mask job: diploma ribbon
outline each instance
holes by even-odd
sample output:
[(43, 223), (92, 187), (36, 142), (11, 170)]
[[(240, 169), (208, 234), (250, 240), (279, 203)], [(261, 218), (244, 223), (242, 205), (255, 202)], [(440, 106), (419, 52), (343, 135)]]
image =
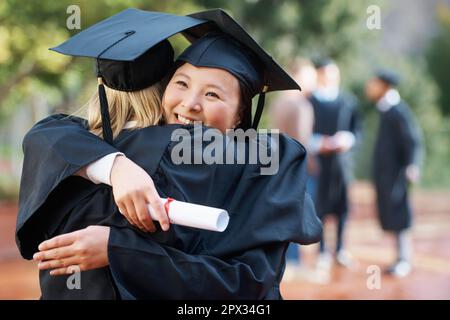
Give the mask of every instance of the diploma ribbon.
[(168, 197), (166, 200), (165, 204), (164, 202), (164, 207), (167, 215), (169, 218), (169, 207), (171, 202), (174, 201), (176, 201), (172, 198)]

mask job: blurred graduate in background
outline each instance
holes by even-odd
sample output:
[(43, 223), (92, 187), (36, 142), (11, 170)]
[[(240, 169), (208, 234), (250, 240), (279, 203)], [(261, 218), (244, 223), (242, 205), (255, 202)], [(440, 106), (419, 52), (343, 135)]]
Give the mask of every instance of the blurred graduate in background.
[(394, 235), (397, 247), (397, 261), (386, 270), (390, 274), (401, 277), (411, 273), (411, 243), (408, 231), (412, 223), (412, 211), (408, 194), (409, 184), (418, 182), (420, 175), (420, 165), (423, 156), (420, 130), (410, 111), (409, 106), (401, 99), (399, 92), (395, 89), (399, 82), (399, 75), (389, 70), (379, 70), (374, 77), (366, 83), (366, 96), (375, 103), (380, 115), (380, 120), (373, 158), (373, 172), (377, 198), (378, 217), (383, 230), (390, 232)]
[[(352, 177), (352, 153), (360, 132), (360, 119), (357, 110), (357, 100), (350, 94), (340, 89), (340, 71), (335, 62), (329, 59), (322, 59), (316, 63), (317, 73), (317, 87), (310, 98), (314, 112), (314, 122), (312, 142), (310, 143), (318, 154), (317, 194), (315, 200), (317, 214), (324, 223), (325, 216), (332, 214), (337, 220), (337, 229), (335, 253), (336, 262), (343, 266), (350, 267), (353, 261), (349, 253), (344, 250), (344, 233), (348, 210), (348, 186)], [(318, 269), (329, 269), (332, 261), (331, 256), (326, 247), (324, 236), (320, 244), (320, 253), (318, 261)]]

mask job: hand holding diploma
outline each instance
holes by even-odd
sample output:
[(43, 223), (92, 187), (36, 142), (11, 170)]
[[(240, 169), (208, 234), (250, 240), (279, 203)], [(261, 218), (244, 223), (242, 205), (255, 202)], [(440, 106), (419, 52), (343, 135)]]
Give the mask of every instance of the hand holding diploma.
[[(164, 203), (165, 208), (171, 224), (173, 224), (219, 232), (224, 231), (227, 227), (229, 220), (229, 216), (226, 210), (195, 204), (179, 201), (169, 198), (165, 199), (161, 198)], [(153, 220), (157, 220), (155, 215), (150, 205), (147, 205), (150, 215)]]

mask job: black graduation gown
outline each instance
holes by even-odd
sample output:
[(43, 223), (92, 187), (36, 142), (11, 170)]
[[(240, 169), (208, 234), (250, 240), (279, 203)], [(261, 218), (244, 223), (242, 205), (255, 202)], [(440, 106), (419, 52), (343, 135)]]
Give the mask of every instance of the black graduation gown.
[[(75, 118), (65, 119), (61, 116), (53, 116), (38, 123), (26, 136), (24, 142), (25, 155), (16, 238), (19, 249), (25, 258), (31, 258), (39, 243), (48, 238), (93, 224), (111, 226), (108, 248), (109, 267), (81, 273), (81, 290), (67, 290), (66, 277), (50, 277), (47, 271), (41, 272), (40, 276), (43, 298), (62, 299), (105, 299), (109, 298), (138, 299), (280, 299), (279, 285), (284, 268), (284, 254), (289, 242), (308, 244), (320, 240), (321, 224), (315, 214), (311, 200), (305, 192), (305, 150), (298, 142), (281, 135), (279, 142), (280, 158), (279, 173), (273, 176), (260, 175), (258, 165), (175, 165), (171, 159), (171, 151), (176, 143), (171, 141), (171, 133), (181, 125), (154, 126), (134, 131), (124, 130), (115, 141), (113, 148), (81, 127), (82, 122)], [(83, 166), (99, 158), (116, 147), (150, 174), (160, 195), (173, 197), (178, 200), (224, 208), (230, 213), (230, 223), (225, 232), (219, 233), (172, 225), (169, 232), (143, 233), (129, 225), (116, 208), (110, 186), (95, 185), (88, 181), (71, 175)], [(72, 138), (70, 146), (64, 143)], [(42, 171), (35, 174), (36, 166)]]
[[(347, 188), (352, 176), (352, 151), (345, 152), (347, 153), (320, 155), (317, 156), (320, 169), (315, 203), (318, 216), (322, 218), (325, 214), (345, 215), (348, 210), (348, 194)], [(334, 101), (320, 101), (316, 96), (312, 95), (310, 99), (314, 110), (314, 121), (313, 134), (332, 135), (339, 131), (343, 130), (352, 132), (358, 140), (361, 127), (360, 119), (357, 110), (357, 106), (356, 99), (349, 94), (341, 92)]]
[(391, 107), (388, 111), (381, 113), (378, 132), (374, 150), (373, 163), (373, 169), (374, 179), (377, 196), (377, 204), (379, 220), (383, 229), (389, 231), (400, 231), (410, 227), (412, 222), (412, 213), (408, 197), (408, 184), (405, 173), (406, 167), (411, 164), (419, 165), (422, 153), (421, 146), (421, 134), (417, 125), (416, 125), (408, 106), (403, 102)]

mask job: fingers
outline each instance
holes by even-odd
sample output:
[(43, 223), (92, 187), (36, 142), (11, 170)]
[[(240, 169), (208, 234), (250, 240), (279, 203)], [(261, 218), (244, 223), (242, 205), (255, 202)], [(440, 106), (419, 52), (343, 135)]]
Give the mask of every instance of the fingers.
[(41, 251), (43, 251), (59, 247), (63, 247), (71, 245), (76, 239), (76, 237), (79, 231), (75, 231), (75, 232), (65, 234), (54, 237), (41, 243), (38, 248)]
[(58, 268), (54, 270), (50, 271), (50, 275), (55, 276), (71, 274), (74, 274), (72, 273), (83, 271), (78, 265), (72, 265), (68, 267), (66, 267)]
[(147, 204), (144, 196), (139, 194), (134, 196), (128, 201), (122, 201), (120, 205), (118, 203), (119, 210), (125, 217), (129, 223), (145, 232), (155, 232), (156, 228), (154, 224), (148, 211)]
[(133, 224), (134, 225), (140, 229), (144, 231), (146, 231), (146, 229), (143, 224), (139, 221), (134, 204), (135, 200), (133, 199), (134, 200), (127, 201), (125, 202), (126, 212), (127, 212), (126, 215), (129, 220), (132, 220)]
[(72, 246), (68, 246), (64, 247), (60, 247), (43, 251), (35, 253), (33, 256), (33, 260), (37, 261), (52, 260), (61, 259), (73, 255), (74, 251)]
[(141, 224), (144, 225), (146, 231), (151, 232), (155, 232), (156, 228), (154, 224), (148, 211), (147, 205), (144, 198), (139, 198), (134, 202), (135, 206), (135, 209), (137, 213), (138, 218)]
[(38, 265), (39, 270), (55, 269), (62, 268), (68, 268), (69, 266), (78, 265), (80, 261), (79, 262), (79, 257), (75, 257), (74, 256), (63, 259), (58, 259), (40, 262)]
[(130, 224), (136, 227), (138, 227), (137, 226), (131, 218), (129, 218), (129, 215), (127, 211), (125, 206), (121, 204), (117, 204), (119, 209), (119, 211), (125, 218)]
[(162, 230), (166, 231), (169, 230), (169, 225), (170, 225), (168, 217), (162, 202), (160, 198), (155, 189), (152, 190), (147, 193), (148, 198), (147, 199), (155, 215), (155, 217), (159, 222), (161, 226)]

